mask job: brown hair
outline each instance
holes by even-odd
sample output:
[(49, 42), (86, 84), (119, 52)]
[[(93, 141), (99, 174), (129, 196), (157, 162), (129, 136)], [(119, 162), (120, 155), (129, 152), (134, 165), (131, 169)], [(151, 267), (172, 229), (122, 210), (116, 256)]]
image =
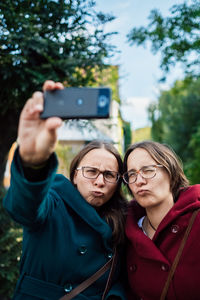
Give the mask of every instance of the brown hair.
[(156, 142), (150, 141), (141, 141), (143, 142), (136, 143), (130, 146), (127, 151), (124, 158), (124, 172), (128, 171), (127, 170), (127, 161), (129, 156), (131, 152), (138, 148), (141, 148), (146, 150), (155, 161), (159, 164), (163, 165), (169, 176), (170, 180), (170, 185), (174, 200), (175, 201), (180, 191), (181, 186), (185, 188), (189, 186), (189, 182), (185, 175), (183, 171), (182, 164), (181, 160), (180, 159), (172, 149), (167, 145)]
[[(116, 190), (111, 199), (102, 206), (98, 211), (101, 217), (104, 217), (107, 222), (112, 228), (113, 232), (112, 235), (113, 244), (115, 245), (122, 244), (125, 239), (125, 219), (126, 213), (127, 203), (121, 192), (121, 184), (122, 180), (120, 178), (117, 184)], [(85, 146), (74, 158), (71, 163), (70, 168), (70, 180), (74, 185), (74, 177), (76, 169), (83, 158), (87, 153), (94, 149), (104, 149), (114, 155), (117, 160), (118, 164), (118, 171), (122, 176), (123, 168), (123, 163), (120, 154), (112, 144), (105, 141), (98, 140), (94, 140)]]

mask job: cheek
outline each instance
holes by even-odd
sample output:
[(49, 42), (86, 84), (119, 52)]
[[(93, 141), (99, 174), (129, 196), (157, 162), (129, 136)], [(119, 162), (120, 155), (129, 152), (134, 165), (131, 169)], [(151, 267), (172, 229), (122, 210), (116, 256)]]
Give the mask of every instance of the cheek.
[(134, 185), (128, 185), (130, 191), (134, 196)]
[(84, 177), (80, 176), (77, 172), (74, 176), (73, 183), (79, 191), (79, 192), (83, 193), (81, 192), (84, 192), (84, 190), (87, 190), (88, 184), (87, 180)]
[(158, 189), (162, 190), (162, 189), (166, 191), (170, 191), (171, 190), (169, 176), (166, 174), (162, 174), (164, 175), (160, 177), (156, 184)]

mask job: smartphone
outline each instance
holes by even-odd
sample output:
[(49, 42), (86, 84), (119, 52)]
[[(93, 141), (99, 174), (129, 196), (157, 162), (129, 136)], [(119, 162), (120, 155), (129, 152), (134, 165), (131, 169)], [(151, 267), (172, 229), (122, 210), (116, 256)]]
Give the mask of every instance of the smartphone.
[(44, 91), (44, 109), (40, 116), (43, 120), (44, 119), (55, 116), (59, 117), (63, 119), (78, 119), (105, 118), (109, 118), (111, 98), (111, 92), (110, 88), (104, 87), (95, 88), (89, 87), (83, 87), (79, 88), (72, 87), (68, 88), (65, 88), (62, 90)]

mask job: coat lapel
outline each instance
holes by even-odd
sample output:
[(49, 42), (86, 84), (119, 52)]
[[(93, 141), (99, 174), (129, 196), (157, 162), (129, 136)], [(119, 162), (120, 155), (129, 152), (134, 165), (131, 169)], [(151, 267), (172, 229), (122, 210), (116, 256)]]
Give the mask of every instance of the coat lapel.
[(136, 250), (138, 256), (150, 259), (156, 260), (164, 262), (168, 264), (169, 262), (151, 239), (143, 233), (143, 232), (139, 227), (137, 223), (138, 218), (137, 220), (134, 216), (134, 209), (132, 206), (129, 211), (128, 218), (127, 217), (126, 232), (127, 236), (135, 250)]
[(86, 201), (68, 179), (61, 175), (57, 175), (56, 178), (56, 184), (55, 188), (58, 193), (62, 198), (64, 202), (74, 210), (85, 222), (101, 235), (103, 240), (107, 247), (109, 247), (108, 245), (112, 235), (112, 231), (110, 227), (105, 221), (105, 220), (101, 218), (97, 212), (94, 207), (93, 207), (88, 203)]

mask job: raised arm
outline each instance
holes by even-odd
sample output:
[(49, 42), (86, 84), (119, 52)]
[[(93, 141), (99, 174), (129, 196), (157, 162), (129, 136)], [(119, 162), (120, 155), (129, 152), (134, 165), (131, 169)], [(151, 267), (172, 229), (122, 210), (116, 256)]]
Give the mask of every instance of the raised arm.
[[(24, 164), (31, 165), (39, 165), (46, 161), (54, 151), (57, 139), (57, 128), (61, 126), (62, 122), (60, 118), (55, 117), (46, 119), (47, 120), (40, 119), (40, 114), (43, 109), (43, 92), (36, 91), (32, 96), (26, 103), (21, 113), (20, 118), (18, 132), (19, 153), (22, 160)], [(60, 89), (64, 88), (61, 83), (56, 83), (52, 81), (46, 81), (43, 86), (43, 90), (47, 90)]]
[[(43, 204), (47, 205), (45, 212), (48, 213), (48, 208), (52, 203), (47, 195), (52, 182), (55, 176), (57, 165), (57, 161), (55, 155), (52, 155), (54, 151), (57, 139), (57, 129), (62, 123), (62, 119), (54, 117), (44, 120), (40, 119), (40, 114), (43, 109), (43, 92), (35, 92), (32, 96), (26, 103), (21, 113), (20, 118), (18, 132), (18, 137), (19, 147), (15, 154), (11, 169), (11, 184), (7, 194), (4, 200), (4, 206), (14, 219), (23, 225), (28, 226), (34, 225), (37, 220), (40, 205)], [(45, 177), (41, 178), (42, 169), (39, 169), (38, 178), (34, 181), (27, 177), (25, 172), (28, 168), (30, 173), (33, 169), (33, 175), (38, 168), (43, 168), (44, 164), (47, 171)], [(43, 90), (62, 89), (64, 85), (50, 81), (46, 81), (43, 86)]]

